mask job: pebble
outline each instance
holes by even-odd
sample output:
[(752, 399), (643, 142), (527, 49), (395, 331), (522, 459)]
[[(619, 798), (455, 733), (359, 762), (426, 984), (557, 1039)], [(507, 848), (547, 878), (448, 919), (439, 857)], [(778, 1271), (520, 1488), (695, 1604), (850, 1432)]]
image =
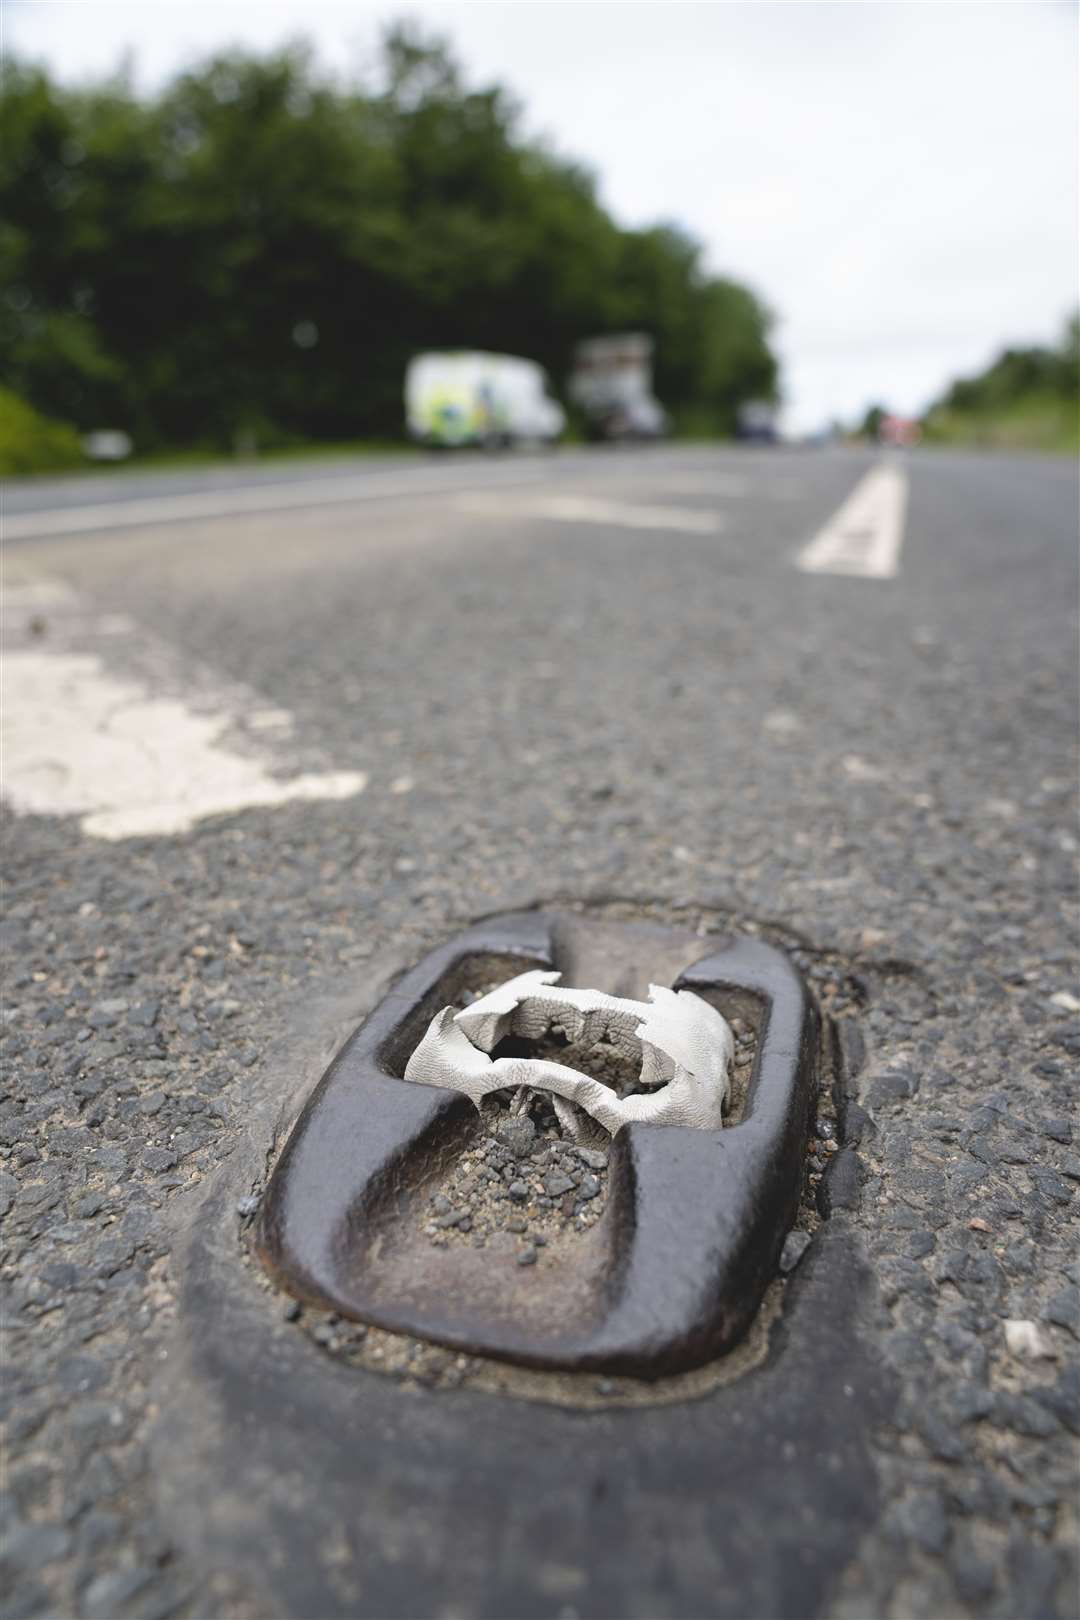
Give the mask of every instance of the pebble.
[(1029, 1359), (1051, 1358), (1058, 1353), (1038, 1323), (1022, 1317), (1007, 1317), (1002, 1326), (1006, 1332), (1006, 1343), (1010, 1356), (1024, 1356)]
[(502, 1119), (497, 1128), (497, 1139), (517, 1158), (526, 1158), (533, 1152), (537, 1138), (536, 1126), (528, 1115), (522, 1114)]
[(1075, 1290), (1068, 1290), (1057, 1293), (1050, 1298), (1046, 1305), (1043, 1313), (1047, 1321), (1067, 1329), (1076, 1337), (1080, 1339), (1080, 1298)]
[[(423, 1226), (431, 1245), (444, 1250), (454, 1243), (454, 1233), (470, 1234), (473, 1247), (482, 1247), (499, 1230), (525, 1239), (535, 1249), (554, 1239), (556, 1232), (577, 1233), (588, 1229), (603, 1211), (604, 1176), (609, 1155), (602, 1149), (581, 1146), (557, 1136), (554, 1119), (524, 1115), (504, 1115), (491, 1125), (492, 1133), (467, 1149), (441, 1191), (430, 1198)], [(554, 1218), (557, 1228), (544, 1234), (535, 1230), (536, 1223), (545, 1224)], [(524, 1206), (529, 1205), (529, 1219), (524, 1218)]]
[(550, 1197), (556, 1197), (574, 1189), (575, 1183), (571, 1177), (559, 1171), (553, 1171), (544, 1177), (544, 1184), (545, 1190)]
[(812, 1239), (810, 1234), (804, 1231), (792, 1230), (786, 1235), (779, 1261), (780, 1271), (786, 1274), (794, 1270), (811, 1244)]
[(577, 1157), (591, 1170), (603, 1170), (608, 1165), (608, 1153), (601, 1150), (578, 1146), (574, 1150)]
[(11, 1570), (37, 1570), (63, 1557), (69, 1549), (71, 1542), (70, 1532), (58, 1525), (32, 1523), (18, 1526), (7, 1536), (5, 1544), (5, 1558)]
[(138, 1566), (134, 1568), (107, 1572), (92, 1580), (83, 1594), (80, 1611), (90, 1620), (112, 1620), (130, 1600), (143, 1590), (155, 1577), (156, 1569), (146, 1566)]
[(169, 1149), (154, 1147), (146, 1149), (143, 1153), (141, 1162), (146, 1169), (154, 1172), (158, 1172), (170, 1169), (177, 1164), (177, 1155)]
[(530, 1266), (535, 1264), (537, 1260), (537, 1251), (535, 1247), (530, 1246), (518, 1252), (516, 1259), (518, 1266)]

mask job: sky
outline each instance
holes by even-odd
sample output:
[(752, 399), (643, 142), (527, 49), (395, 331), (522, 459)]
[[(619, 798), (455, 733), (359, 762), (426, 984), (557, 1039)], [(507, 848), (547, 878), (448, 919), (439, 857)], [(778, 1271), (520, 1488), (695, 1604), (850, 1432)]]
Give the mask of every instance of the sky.
[(775, 314), (788, 428), (796, 432), (857, 418), (874, 401), (914, 415), (957, 376), (979, 370), (1004, 346), (1054, 341), (1078, 298), (1078, 10), (1062, 0), (709, 0), (390, 0), (0, 0), (4, 50), (45, 62), (63, 79), (75, 83), (112, 71), (126, 54), (140, 88), (154, 89), (179, 68), (228, 45), (262, 51), (300, 37), (310, 40), (326, 66), (345, 79), (372, 72), (381, 28), (403, 15), (450, 39), (470, 82), (503, 84), (518, 96), (528, 132), (593, 169), (605, 205), (627, 227), (674, 221), (703, 241), (708, 268), (749, 283)]

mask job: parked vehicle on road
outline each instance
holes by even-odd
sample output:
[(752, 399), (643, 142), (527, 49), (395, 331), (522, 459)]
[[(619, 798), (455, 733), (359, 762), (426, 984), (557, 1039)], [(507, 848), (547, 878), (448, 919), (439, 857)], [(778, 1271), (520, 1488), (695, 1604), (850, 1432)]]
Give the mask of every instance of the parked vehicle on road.
[(736, 437), (744, 443), (775, 444), (779, 439), (777, 406), (770, 402), (761, 400), (745, 401), (739, 406), (736, 419)]
[(528, 359), (479, 351), (430, 351), (415, 356), (407, 369), (405, 383), (406, 422), (409, 435), (417, 442), (434, 447), (500, 447), (520, 443), (555, 443), (565, 427), (565, 412), (549, 394), (547, 377), (542, 367)]
[(919, 420), (887, 413), (881, 417), (877, 431), (878, 442), (882, 445), (894, 448), (907, 449), (914, 448), (921, 442), (922, 430)]
[(652, 339), (645, 334), (627, 333), (584, 340), (575, 350), (573, 370), (568, 380), (568, 394), (583, 412), (592, 437), (611, 440), (630, 439), (648, 440), (661, 438), (668, 427), (664, 410), (652, 392)]

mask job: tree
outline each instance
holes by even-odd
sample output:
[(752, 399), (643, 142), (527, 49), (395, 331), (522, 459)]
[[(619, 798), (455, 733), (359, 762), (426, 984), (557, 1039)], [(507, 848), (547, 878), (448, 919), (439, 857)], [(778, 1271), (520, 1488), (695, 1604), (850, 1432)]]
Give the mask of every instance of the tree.
[(874, 404), (868, 408), (863, 418), (859, 431), (860, 436), (873, 443), (877, 441), (882, 422), (887, 414), (886, 408), (880, 404)]
[(716, 430), (731, 427), (739, 400), (775, 393), (777, 365), (768, 344), (769, 317), (746, 287), (704, 273), (699, 246), (675, 226), (623, 231), (603, 209), (587, 172), (521, 135), (519, 108), (501, 87), (469, 87), (445, 44), (399, 25), (386, 36), (378, 76), (346, 90), (325, 78), (303, 45), (261, 57), (220, 55), (144, 100), (122, 76), (87, 91), (61, 88), (39, 69), (10, 64), (4, 72), (0, 162), (0, 340), (5, 378), (32, 406), (82, 427), (126, 427), (140, 447), (197, 442), (236, 445), (401, 432), (401, 382), (410, 353), (433, 346), (490, 348), (535, 357), (560, 380), (581, 337), (630, 328), (654, 335), (660, 396), (679, 418)]

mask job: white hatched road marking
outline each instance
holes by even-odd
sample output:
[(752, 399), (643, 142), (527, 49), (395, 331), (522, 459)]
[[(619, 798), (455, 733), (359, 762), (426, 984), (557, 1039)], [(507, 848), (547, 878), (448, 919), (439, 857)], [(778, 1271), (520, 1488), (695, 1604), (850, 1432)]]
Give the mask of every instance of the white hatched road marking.
[[(250, 692), (200, 686), (198, 712), (173, 696), (153, 695), (139, 679), (110, 673), (93, 647), (100, 637), (135, 633), (135, 626), (119, 627), (114, 616), (95, 615), (64, 585), (38, 577), (6, 584), (4, 595), (3, 795), (17, 813), (80, 815), (83, 833), (107, 840), (181, 834), (206, 817), (303, 800), (333, 800), (352, 797), (366, 788), (366, 773), (350, 770), (306, 773), (283, 779), (271, 775), (253, 747), (243, 753), (223, 745), (222, 734), (237, 727), (249, 733), (261, 730), (270, 712), (281, 729), (291, 727), (291, 716), (280, 710), (271, 711)], [(141, 637), (142, 648), (168, 669), (173, 655)], [(17, 643), (34, 623), (41, 627), (36, 639)]]
[(908, 487), (907, 473), (898, 463), (887, 462), (870, 469), (836, 513), (798, 555), (796, 563), (802, 571), (869, 579), (892, 579), (898, 574), (903, 539)]
[(728, 498), (741, 498), (752, 492), (756, 495), (766, 495), (772, 492), (768, 489), (753, 490), (750, 482), (745, 476), (723, 472), (702, 475), (689, 474), (676, 471), (669, 473), (648, 472), (644, 477), (634, 479), (634, 483), (650, 491), (659, 491), (677, 495), (698, 495)]
[(725, 525), (719, 514), (677, 507), (625, 503), (584, 496), (551, 496), (538, 499), (528, 498), (511, 502), (478, 494), (462, 497), (458, 504), (467, 510), (490, 515), (507, 515), (568, 523), (591, 523), (606, 526), (655, 531), (663, 530), (704, 535), (720, 533)]

